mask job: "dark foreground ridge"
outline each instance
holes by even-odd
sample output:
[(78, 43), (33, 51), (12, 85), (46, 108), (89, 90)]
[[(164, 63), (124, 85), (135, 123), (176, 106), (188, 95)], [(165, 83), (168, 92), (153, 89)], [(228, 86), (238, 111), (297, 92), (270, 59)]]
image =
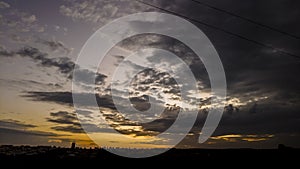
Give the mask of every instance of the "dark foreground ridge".
[(89, 149), (81, 148), (61, 148), (49, 146), (22, 146), (2, 145), (0, 148), (0, 162), (15, 161), (29, 161), (33, 160), (46, 161), (52, 160), (59, 161), (96, 161), (98, 162), (112, 160), (152, 160), (157, 161), (164, 160), (166, 161), (171, 160), (175, 162), (180, 161), (188, 160), (203, 161), (227, 160), (232, 161), (239, 159), (250, 162), (253, 161), (272, 160), (270, 161), (277, 162), (284, 161), (295, 162), (299, 157), (300, 149), (296, 149), (287, 147), (283, 145), (279, 145), (277, 149), (172, 149), (162, 154), (152, 157), (141, 159), (132, 159), (115, 155), (109, 152), (104, 149), (98, 148)]

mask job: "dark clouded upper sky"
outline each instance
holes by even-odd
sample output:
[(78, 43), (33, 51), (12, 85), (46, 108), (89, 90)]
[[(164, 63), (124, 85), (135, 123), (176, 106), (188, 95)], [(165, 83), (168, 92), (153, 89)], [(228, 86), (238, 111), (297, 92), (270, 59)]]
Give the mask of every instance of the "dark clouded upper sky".
[[(60, 145), (68, 147), (71, 141), (75, 141), (82, 146), (95, 146), (95, 142), (103, 146), (138, 147), (168, 147), (167, 140), (160, 140), (153, 137), (169, 128), (174, 122), (181, 107), (187, 115), (194, 108), (199, 112), (195, 125), (178, 147), (227, 148), (232, 147), (274, 148), (280, 143), (295, 147), (300, 147), (300, 47), (300, 8), (300, 2), (293, 0), (265, 1), (255, 0), (242, 1), (234, 0), (220, 1), (212, 0), (186, 1), (176, 0), (166, 1), (160, 0), (146, 1), (158, 8), (137, 1), (123, 0), (61, 0), (45, 1), (31, 0), (23, 1), (19, 0), (9, 1), (0, 1), (0, 144)], [(120, 17), (135, 13), (152, 11), (163, 12), (159, 8), (171, 11), (192, 19), (192, 23), (204, 32), (217, 50), (225, 71), (227, 84), (227, 99), (222, 119), (214, 134), (204, 144), (198, 144), (197, 140), (209, 109), (215, 105), (209, 105), (213, 94), (210, 93), (210, 82), (204, 65), (191, 49), (178, 40), (165, 36), (153, 34), (138, 35), (124, 40), (111, 49), (99, 66), (94, 85), (87, 84), (95, 73), (88, 69), (81, 70), (78, 82), (82, 92), (74, 94), (83, 100), (83, 109), (75, 111), (72, 100), (72, 86), (73, 70), (77, 56), (85, 43), (94, 32), (106, 24)], [(175, 72), (181, 70), (172, 58), (153, 59), (154, 56), (125, 59), (133, 52), (151, 47), (167, 50), (175, 54), (185, 62), (193, 73), (198, 85), (198, 91), (192, 91), (188, 96), (190, 100), (180, 106), (180, 86), (168, 72), (145, 67), (145, 66), (162, 65), (172, 68)], [(118, 112), (110, 94), (116, 93), (121, 105), (127, 110), (121, 82), (115, 91), (110, 91), (112, 76), (120, 64), (127, 67), (123, 79), (130, 81), (129, 93), (131, 105), (141, 112), (150, 108), (149, 100), (154, 101), (156, 108), (164, 111), (151, 114), (134, 114), (130, 111)], [(86, 92), (95, 87), (100, 111), (85, 101), (94, 94)], [(134, 69), (146, 68), (135, 75), (131, 74)], [(152, 121), (145, 123), (138, 123), (138, 118)], [(87, 135), (86, 131), (98, 141), (93, 142)], [(124, 139), (123, 135), (127, 135), (131, 139)], [(159, 93), (153, 96), (153, 90)], [(116, 134), (113, 129), (122, 134)]]

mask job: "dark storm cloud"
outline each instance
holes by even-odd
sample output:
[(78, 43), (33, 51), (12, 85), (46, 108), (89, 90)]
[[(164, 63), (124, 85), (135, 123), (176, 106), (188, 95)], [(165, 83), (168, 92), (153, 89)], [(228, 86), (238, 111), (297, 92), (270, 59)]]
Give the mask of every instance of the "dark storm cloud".
[[(230, 40), (226, 34), (222, 35), (220, 33), (219, 37), (211, 38), (217, 40), (221, 43), (216, 42), (216, 47), (219, 52), (225, 68), (229, 90), (229, 94), (237, 92), (238, 95), (250, 92), (256, 95), (255, 92), (260, 92), (260, 94), (272, 92), (276, 94), (300, 91), (299, 86), (300, 81), (294, 76), (300, 74), (299, 64), (299, 60), (289, 56), (281, 54), (271, 49), (265, 48), (249, 42), (236, 38)], [(300, 26), (298, 21), (300, 16), (291, 11), (296, 10), (293, 5), (288, 3), (285, 1), (280, 1), (270, 4), (266, 2), (255, 1), (251, 2), (231, 6), (231, 3), (214, 3), (228, 9), (240, 11), (246, 16), (252, 17), (264, 23), (272, 23), (277, 26), (282, 26), (282, 29), (289, 29)], [(299, 48), (298, 47), (300, 42), (290, 37), (283, 36), (282, 34), (269, 31), (262, 28), (258, 29), (252, 25), (233, 18), (230, 20), (224, 20), (224, 28), (241, 34), (252, 39), (260, 41), (269, 44), (280, 49), (284, 49), (295, 54), (300, 54)], [(215, 14), (217, 20), (221, 20), (223, 17), (219, 14)], [(257, 6), (260, 8), (250, 8), (246, 11), (246, 6)], [(291, 21), (286, 22), (286, 20), (280, 19), (285, 16)], [(227, 42), (222, 44), (222, 38)], [(269, 10), (263, 10), (266, 6)], [(298, 33), (294, 31), (288, 33)], [(211, 34), (211, 31), (206, 31), (210, 34)], [(238, 92), (238, 91), (244, 89), (244, 91)], [(277, 18), (273, 16), (278, 16)]]
[[(225, 111), (216, 131), (214, 132), (213, 137), (216, 137), (226, 135), (253, 135), (253, 137), (258, 137), (257, 140), (253, 139), (253, 142), (248, 142), (246, 136), (237, 139), (229, 140), (225, 139), (215, 145), (207, 145), (212, 147), (216, 146), (217, 147), (222, 146), (233, 147), (252, 147), (259, 146), (259, 144), (264, 145), (271, 148), (275, 148), (277, 144), (284, 143), (288, 144), (292, 141), (295, 146), (299, 145), (290, 139), (300, 139), (299, 131), (300, 133), (299, 127), (300, 115), (297, 113), (300, 108), (299, 106), (295, 106), (291, 107), (287, 105), (275, 104), (271, 101), (264, 100), (257, 103), (253, 103), (246, 106), (241, 106), (237, 112), (234, 106), (226, 106)], [(200, 131), (205, 122), (206, 114), (199, 114), (194, 126), (190, 132), (194, 134), (192, 136), (188, 136), (179, 146), (183, 146), (200, 147), (204, 145), (197, 144)], [(263, 139), (263, 135), (273, 135), (272, 137), (267, 139)], [(239, 139), (243, 139), (242, 141), (248, 143), (240, 143)], [(251, 112), (252, 111), (255, 106), (255, 113)], [(216, 140), (208, 140), (207, 142), (214, 141)], [(230, 142), (234, 140), (234, 144)]]
[[(237, 38), (233, 39), (229, 35), (218, 33), (218, 37), (212, 37), (211, 40), (218, 40), (214, 44), (219, 52), (224, 66), (227, 79), (229, 96), (234, 97), (242, 93), (245, 94), (245, 99), (249, 99), (258, 96), (263, 93), (267, 94), (271, 92), (278, 93), (278, 89), (290, 91), (294, 92), (295, 90), (299, 90), (299, 79), (295, 78), (295, 75), (300, 73), (299, 65), (300, 63), (292, 57), (287, 56), (274, 52), (266, 52), (266, 49), (255, 45)], [(206, 70), (203, 64), (191, 50), (176, 40), (156, 35), (140, 35), (125, 40), (118, 45), (127, 49), (136, 50), (140, 48), (153, 47), (165, 49), (174, 53), (188, 63), (196, 78), (201, 81), (205, 88), (210, 88), (209, 79)], [(208, 29), (206, 33), (210, 34), (215, 33), (215, 31)], [(248, 97), (250, 93), (252, 97)], [(222, 37), (225, 41), (222, 42)], [(287, 84), (287, 81), (292, 82)], [(248, 34), (251, 35), (252, 32)]]
[(299, 107), (297, 108), (287, 108), (282, 108), (272, 105), (262, 103), (257, 105), (258, 112), (254, 114), (253, 113), (249, 113), (249, 109), (244, 110), (240, 112), (240, 114), (233, 116), (227, 116), (225, 115), (220, 124), (219, 128), (216, 132), (216, 134), (228, 134), (232, 133), (249, 134), (269, 134), (290, 133), (299, 133), (300, 131), (298, 126), (300, 118), (298, 112)]
[[(299, 74), (300, 70), (299, 61), (296, 59), (287, 55), (281, 54), (272, 49), (266, 48), (256, 44), (200, 24), (194, 23), (208, 36), (218, 51), (224, 66), (229, 90), (229, 94), (234, 94), (236, 91), (239, 96), (243, 91), (238, 90), (262, 90), (262, 92), (270, 90), (277, 92), (284, 90), (299, 91), (299, 80), (294, 76)], [(283, 34), (266, 29), (243, 20), (198, 4), (193, 2), (184, 2), (175, 0), (174, 3), (160, 2), (152, 2), (155, 4), (165, 8), (215, 26), (254, 40), (271, 45), (276, 48), (283, 49), (295, 54), (300, 54), (298, 46), (300, 42), (294, 38)], [(216, 1), (203, 1), (206, 3), (237, 14), (277, 28), (293, 34), (299, 34), (296, 30), (300, 29), (298, 10), (295, 6), (298, 2), (291, 3), (282, 0), (275, 3), (269, 4), (269, 2), (253, 1), (248, 1), (243, 3), (239, 3), (235, 1), (222, 2)], [(199, 63), (193, 63), (190, 67), (197, 77), (201, 72), (205, 72), (205, 68)], [(165, 46), (174, 46), (170, 41), (164, 41), (164, 45), (158, 43), (158, 47)]]
[[(226, 112), (216, 133), (222, 134), (239, 133), (260, 133), (264, 134), (275, 133), (279, 134), (283, 132), (292, 134), (299, 133), (299, 119), (298, 114), (300, 99), (300, 81), (297, 77), (300, 73), (300, 60), (272, 49), (263, 47), (259, 45), (197, 23), (195, 23), (210, 39), (218, 52), (223, 64), (226, 75), (228, 90), (228, 98), (238, 98), (242, 102), (248, 105), (237, 107), (241, 110), (235, 112), (234, 105), (226, 107)], [(299, 45), (300, 41), (292, 37), (255, 25), (246, 21), (203, 6), (192, 2), (173, 1), (177, 4), (164, 2), (156, 5), (172, 10), (200, 21), (260, 42), (288, 52), (293, 54), (300, 55)], [(223, 2), (219, 1), (203, 1), (206, 3), (251, 19), (256, 21), (298, 36), (299, 37), (298, 29), (300, 28), (298, 10), (299, 2), (285, 1), (278, 1), (275, 3), (256, 1), (248, 1), (241, 3), (234, 1)], [(203, 78), (203, 73), (205, 69), (200, 62), (191, 63), (190, 67), (196, 77), (201, 76), (204, 83), (209, 83), (208, 79)], [(257, 99), (262, 97), (268, 97), (265, 99)]]

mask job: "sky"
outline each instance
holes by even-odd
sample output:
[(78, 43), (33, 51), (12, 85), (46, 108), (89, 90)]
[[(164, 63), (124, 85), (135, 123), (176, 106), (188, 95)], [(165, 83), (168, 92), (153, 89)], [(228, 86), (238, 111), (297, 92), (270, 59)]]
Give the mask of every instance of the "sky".
[[(173, 0), (169, 1), (153, 0), (146, 3), (162, 8), (201, 22), (191, 22), (205, 33), (217, 51), (224, 67), (227, 85), (227, 95), (223, 115), (218, 127), (211, 137), (204, 143), (198, 144), (198, 138), (208, 112), (214, 105), (210, 103), (213, 96), (208, 75), (203, 63), (188, 46), (173, 38), (155, 34), (145, 34), (133, 36), (120, 42), (109, 51), (95, 72), (91, 71), (92, 67), (81, 70), (77, 83), (81, 91), (73, 94), (84, 100), (94, 95), (99, 105), (95, 107), (86, 102), (82, 103), (81, 109), (74, 109), (72, 97), (72, 87), (73, 71), (78, 56), (85, 43), (94, 32), (103, 26), (120, 17), (139, 12), (166, 12), (138, 1), (122, 0), (57, 0), (49, 1), (27, 0), (0, 1), (0, 144), (27, 145), (53, 145), (67, 147), (74, 141), (81, 147), (115, 147), (162, 148), (170, 146), (168, 140), (155, 137), (169, 128), (175, 121), (181, 109), (188, 118), (192, 111), (197, 111), (197, 118), (191, 130), (176, 147), (181, 148), (276, 148), (279, 143), (294, 147), (300, 147), (300, 47), (300, 22), (299, 2), (291, 0), (268, 1), (250, 0), (241, 2), (237, 0), (218, 1), (214, 0), (201, 0), (199, 4), (191, 0)], [(166, 50), (174, 54), (188, 66), (197, 81), (197, 89), (184, 93), (189, 100), (183, 103), (180, 94), (180, 86), (172, 73), (166, 72), (164, 68), (170, 68), (177, 74), (184, 69), (170, 56), (157, 57), (155, 53), (146, 53), (148, 56), (130, 55), (137, 51), (149, 48), (156, 48)], [(129, 83), (129, 102), (139, 113), (133, 113), (125, 99), (124, 83)], [(117, 96), (119, 106), (124, 108), (125, 112), (119, 112), (113, 101), (112, 92)], [(119, 79), (124, 81), (113, 84), (113, 79), (116, 71), (121, 71)], [(87, 83), (95, 73), (96, 79), (93, 85)], [(151, 113), (144, 113), (151, 107), (157, 108)], [(97, 93), (88, 93), (93, 89)], [(111, 91), (112, 84), (116, 87)], [(177, 127), (179, 134), (181, 126)], [(135, 70), (142, 70), (135, 74)]]

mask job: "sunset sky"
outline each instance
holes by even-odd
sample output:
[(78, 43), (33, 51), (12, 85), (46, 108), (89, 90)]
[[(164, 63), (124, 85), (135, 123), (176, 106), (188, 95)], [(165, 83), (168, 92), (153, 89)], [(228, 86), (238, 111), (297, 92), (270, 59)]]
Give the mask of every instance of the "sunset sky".
[[(139, 35), (124, 40), (111, 49), (99, 66), (95, 85), (86, 84), (84, 79), (80, 83), (82, 93), (75, 93), (84, 99), (90, 95), (86, 90), (95, 87), (99, 108), (92, 107), (86, 103), (85, 109), (75, 110), (72, 101), (72, 74), (76, 59), (83, 46), (91, 35), (101, 27), (117, 18), (139, 12), (166, 12), (138, 1), (124, 0), (56, 0), (50, 1), (28, 0), (0, 1), (0, 144), (29, 145), (53, 145), (69, 147), (74, 140), (78, 145), (86, 147), (102, 146), (115, 147), (141, 147), (145, 148), (168, 147), (167, 141), (158, 139), (154, 136), (166, 130), (173, 124), (181, 107), (187, 115), (192, 110), (198, 110), (198, 117), (189, 134), (176, 146), (182, 148), (276, 148), (279, 143), (294, 147), (300, 147), (300, 32), (300, 2), (291, 0), (267, 1), (253, 0), (243, 1), (233, 0), (223, 1), (201, 0), (199, 4), (191, 0), (151, 0), (146, 3), (201, 21), (197, 23), (192, 22), (205, 33), (219, 54), (225, 71), (227, 84), (227, 100), (222, 119), (214, 134), (204, 143), (198, 144), (198, 138), (209, 108), (216, 105), (210, 105), (211, 98), (209, 78), (204, 65), (191, 49), (184, 44), (170, 37), (152, 34)], [(181, 70), (171, 57), (156, 59), (152, 56), (129, 59), (123, 62), (127, 56), (138, 50), (147, 48), (158, 48), (170, 51), (183, 60), (193, 73), (198, 85), (198, 91), (191, 91), (188, 96), (190, 100), (180, 105), (179, 85), (175, 82), (173, 77), (168, 73), (153, 69), (146, 69), (136, 75), (124, 73), (123, 79), (130, 78), (130, 102), (138, 110), (143, 111), (149, 108), (149, 99), (155, 100), (157, 109), (162, 109), (163, 113), (132, 115), (130, 111), (123, 114), (117, 111), (111, 97), (111, 79), (121, 62), (128, 72), (145, 65), (146, 61), (154, 65), (160, 65), (172, 68), (175, 72)], [(86, 126), (93, 138), (97, 139), (98, 146), (86, 133), (80, 125)], [(91, 72), (87, 69), (81, 74), (88, 79)], [(139, 124), (135, 118), (152, 121)], [(122, 100), (122, 89), (114, 91)], [(153, 90), (160, 93), (156, 96), (152, 95)]]

